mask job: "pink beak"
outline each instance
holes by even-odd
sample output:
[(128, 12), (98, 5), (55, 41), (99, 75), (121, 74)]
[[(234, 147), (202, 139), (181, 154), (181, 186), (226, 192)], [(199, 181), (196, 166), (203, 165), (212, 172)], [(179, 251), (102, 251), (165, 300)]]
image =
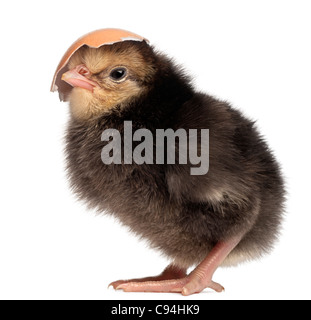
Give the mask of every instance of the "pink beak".
[(61, 79), (69, 84), (74, 87), (79, 87), (88, 90), (92, 92), (95, 87), (98, 87), (98, 83), (95, 82), (87, 78), (91, 75), (91, 74), (87, 67), (84, 65), (78, 65), (78, 66), (71, 70), (70, 70), (62, 75)]

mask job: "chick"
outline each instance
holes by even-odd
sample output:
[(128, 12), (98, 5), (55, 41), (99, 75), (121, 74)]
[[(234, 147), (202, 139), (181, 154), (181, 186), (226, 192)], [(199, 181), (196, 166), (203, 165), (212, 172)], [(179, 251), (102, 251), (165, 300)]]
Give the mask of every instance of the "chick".
[[(95, 48), (83, 46), (69, 60), (69, 70), (61, 78), (73, 87), (68, 96), (71, 114), (66, 137), (66, 149), (69, 178), (74, 192), (91, 207), (114, 215), (135, 234), (147, 240), (150, 246), (159, 250), (172, 262), (159, 276), (137, 279), (116, 281), (111, 283), (114, 288), (132, 292), (177, 292), (188, 295), (210, 288), (218, 292), (224, 290), (221, 285), (213, 281), (213, 274), (219, 266), (234, 265), (244, 261), (257, 258), (271, 249), (278, 235), (283, 212), (284, 194), (284, 185), (279, 166), (254, 124), (227, 103), (196, 91), (184, 71), (165, 55), (158, 52), (145, 41), (133, 41), (129, 40)], [(122, 133), (125, 121), (132, 121), (133, 131), (144, 128), (155, 134), (157, 129), (186, 129), (209, 129), (209, 171), (204, 175), (190, 175), (190, 162), (179, 164), (159, 163), (105, 164), (101, 158), (102, 147), (106, 144), (101, 138), (105, 129), (115, 129)], [(187, 269), (194, 266), (194, 270), (187, 275)], [(202, 146), (199, 138), (198, 149)]]

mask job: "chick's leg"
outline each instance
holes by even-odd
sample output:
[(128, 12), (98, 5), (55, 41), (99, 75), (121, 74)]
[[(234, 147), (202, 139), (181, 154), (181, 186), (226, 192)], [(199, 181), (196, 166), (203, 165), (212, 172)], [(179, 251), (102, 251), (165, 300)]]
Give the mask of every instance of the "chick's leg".
[(221, 285), (213, 281), (212, 280), (213, 274), (222, 263), (228, 255), (237, 245), (240, 241), (242, 237), (238, 236), (226, 241), (218, 242), (205, 259), (189, 274), (188, 278), (189, 280), (186, 285), (182, 288), (181, 293), (184, 295), (189, 295), (194, 293), (198, 293), (207, 288), (213, 289), (218, 292), (225, 290)]
[(149, 282), (151, 281), (155, 282), (160, 281), (175, 279), (179, 279), (183, 278), (187, 275), (186, 271), (188, 270), (179, 268), (173, 265), (169, 265), (160, 275), (156, 276), (149, 277), (136, 279), (126, 280), (120, 280), (110, 283), (108, 287), (112, 286), (115, 289), (119, 289), (120, 284), (131, 283)]
[(212, 276), (220, 264), (224, 261), (227, 256), (236, 246), (240, 241), (242, 237), (236, 237), (229, 240), (217, 243), (205, 259), (187, 276), (178, 279), (154, 281), (150, 280), (140, 282), (134, 281), (125, 282), (118, 285), (115, 289), (122, 289), (127, 292), (179, 292), (184, 295), (188, 295), (200, 292), (206, 288), (210, 288), (218, 292), (225, 290), (221, 285), (213, 281), (212, 280)]

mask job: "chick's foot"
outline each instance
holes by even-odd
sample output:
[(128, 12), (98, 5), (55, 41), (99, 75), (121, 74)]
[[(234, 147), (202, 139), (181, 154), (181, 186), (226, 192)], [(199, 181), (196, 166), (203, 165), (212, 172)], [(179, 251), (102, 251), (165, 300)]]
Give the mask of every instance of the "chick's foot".
[(237, 236), (226, 241), (218, 242), (203, 261), (187, 276), (185, 270), (180, 270), (173, 266), (169, 266), (160, 276), (140, 279), (136, 279), (125, 281), (118, 281), (111, 284), (117, 290), (122, 289), (126, 292), (178, 292), (185, 296), (200, 292), (209, 287), (219, 293), (225, 289), (220, 285), (212, 280), (212, 276), (218, 267), (241, 240), (242, 236)]
[(121, 284), (116, 288), (117, 290), (122, 289), (126, 292), (155, 292), (176, 293), (180, 293), (186, 296), (194, 293), (198, 293), (202, 291), (207, 288), (210, 288), (218, 292), (225, 290), (221, 285), (211, 280), (207, 282), (200, 281), (197, 279), (188, 276), (182, 279), (168, 280), (157, 281), (135, 282), (129, 282)]
[(119, 286), (121, 285), (131, 283), (140, 283), (153, 282), (157, 282), (169, 280), (173, 280), (180, 279), (184, 278), (187, 274), (185, 269), (181, 269), (173, 265), (169, 265), (160, 275), (156, 276), (127, 280), (120, 280), (110, 283), (108, 287), (112, 286), (115, 289), (124, 289)]

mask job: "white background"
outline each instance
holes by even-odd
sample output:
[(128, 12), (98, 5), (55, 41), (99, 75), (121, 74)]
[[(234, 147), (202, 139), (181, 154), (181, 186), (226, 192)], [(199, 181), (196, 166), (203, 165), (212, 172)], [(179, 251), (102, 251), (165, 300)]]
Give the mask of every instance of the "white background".
[(270, 256), (235, 268), (219, 269), (213, 278), (225, 286), (226, 292), (220, 294), (209, 291), (186, 298), (196, 299), (310, 299), (311, 187), (310, 158), (311, 12), (310, 1), (220, 1), (105, 1), (1, 1), (1, 36), (0, 117), (1, 160), (0, 173), (0, 299), (186, 299), (178, 294), (126, 293), (106, 289), (110, 281), (158, 274), (169, 263), (161, 254), (150, 249), (112, 219), (104, 215), (97, 216), (75, 200), (69, 189), (64, 170), (63, 144), (62, 140), (68, 116), (68, 105), (59, 102), (57, 93), (51, 94), (49, 90), (54, 71), (62, 55), (72, 42), (85, 33), (99, 28), (114, 27), (126, 29), (145, 36), (159, 49), (174, 57), (193, 75), (198, 89), (227, 100), (257, 122), (259, 127), (282, 165), (288, 188), (287, 212), (279, 242)]

